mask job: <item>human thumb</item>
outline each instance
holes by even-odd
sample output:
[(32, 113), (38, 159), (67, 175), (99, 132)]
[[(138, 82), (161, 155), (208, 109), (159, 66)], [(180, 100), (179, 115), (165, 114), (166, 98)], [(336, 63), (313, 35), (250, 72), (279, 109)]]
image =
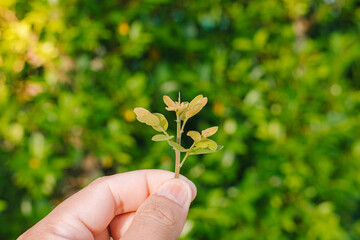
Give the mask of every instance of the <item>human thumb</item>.
[(195, 198), (196, 192), (195, 186), (192, 182), (179, 179), (173, 179), (166, 182), (157, 189), (157, 191), (150, 195), (138, 209), (128, 230), (123, 237), (122, 240), (140, 240), (144, 239), (149, 240), (170, 240), (178, 238), (183, 228), (188, 212), (191, 201)]

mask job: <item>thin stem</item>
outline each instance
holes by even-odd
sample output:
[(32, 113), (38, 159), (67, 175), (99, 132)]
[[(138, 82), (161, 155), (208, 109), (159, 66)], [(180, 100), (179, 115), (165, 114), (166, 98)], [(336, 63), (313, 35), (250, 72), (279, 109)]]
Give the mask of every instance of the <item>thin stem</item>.
[[(175, 149), (175, 178), (179, 178), (180, 170), (180, 166), (181, 152), (179, 150)], [(178, 114), (176, 114), (177, 118), (176, 122), (177, 124), (177, 139), (176, 141), (180, 146), (181, 142), (181, 131), (180, 133), (181, 126), (181, 122), (180, 118)], [(180, 101), (180, 97), (179, 95), (179, 99)]]
[(186, 154), (180, 164), (180, 169), (182, 167), (184, 163), (188, 156), (189, 156), (190, 152), (195, 145), (195, 141), (190, 148), (188, 150)]
[(183, 122), (180, 133), (181, 134), (184, 132), (184, 128), (186, 123), (188, 119), (185, 119)]
[(160, 125), (160, 128), (164, 134), (168, 137), (169, 137), (169, 135)]
[(188, 152), (183, 159), (180, 164), (180, 169), (182, 167), (185, 161), (189, 155)]

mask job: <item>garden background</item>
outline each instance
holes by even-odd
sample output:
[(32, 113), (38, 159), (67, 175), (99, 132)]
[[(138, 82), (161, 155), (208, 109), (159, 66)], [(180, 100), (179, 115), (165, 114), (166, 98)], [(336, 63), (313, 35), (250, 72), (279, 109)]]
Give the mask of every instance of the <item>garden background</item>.
[[(149, 140), (155, 131), (134, 120), (133, 108), (141, 106), (156, 112), (163, 112), (170, 121), (173, 115), (165, 111), (161, 96), (165, 94), (175, 99), (180, 90), (183, 100), (190, 100), (200, 93), (209, 98), (209, 102), (201, 113), (189, 121), (185, 130), (199, 130), (215, 125), (221, 126), (213, 139), (226, 148), (217, 153), (189, 158), (182, 170), (183, 174), (196, 183), (199, 193), (192, 206), (181, 239), (346, 239), (360, 239), (360, 2), (356, 0), (325, 0), (321, 1), (301, 0), (182, 0), (0, 0), (0, 239), (13, 239), (44, 216), (65, 198), (85, 186), (96, 177), (138, 169), (153, 168), (173, 170), (173, 152), (165, 142), (155, 143)], [(188, 138), (184, 145), (191, 144)]]

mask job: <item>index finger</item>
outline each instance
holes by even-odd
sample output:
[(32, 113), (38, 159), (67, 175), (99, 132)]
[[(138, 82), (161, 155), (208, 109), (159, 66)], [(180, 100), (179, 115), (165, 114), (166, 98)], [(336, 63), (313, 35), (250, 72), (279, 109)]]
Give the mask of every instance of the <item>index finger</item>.
[[(81, 234), (91, 236), (96, 236), (104, 231), (115, 216), (119, 214), (136, 211), (143, 201), (163, 183), (167, 180), (173, 178), (174, 173), (162, 170), (140, 170), (138, 171), (128, 172), (100, 178), (96, 180), (83, 189), (66, 200), (53, 210), (43, 221), (55, 224), (65, 222), (67, 226), (64, 228), (59, 228), (61, 232), (57, 234), (61, 236), (66, 236), (71, 229), (67, 228), (75, 228), (77, 237)], [(196, 194), (196, 187), (191, 181), (180, 175), (180, 179), (184, 180), (189, 183), (193, 191), (194, 198)]]

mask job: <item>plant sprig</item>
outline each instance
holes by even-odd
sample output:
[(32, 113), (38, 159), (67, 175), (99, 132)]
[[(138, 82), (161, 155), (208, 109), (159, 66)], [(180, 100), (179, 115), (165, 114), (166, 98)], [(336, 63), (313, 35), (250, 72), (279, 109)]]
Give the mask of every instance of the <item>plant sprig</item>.
[[(208, 128), (200, 132), (194, 131), (188, 131), (186, 136), (192, 137), (193, 143), (190, 148), (186, 149), (181, 144), (181, 139), (184, 128), (188, 120), (200, 112), (207, 103), (208, 99), (200, 95), (196, 96), (191, 102), (181, 102), (180, 93), (179, 94), (178, 101), (174, 101), (168, 96), (163, 96), (163, 100), (166, 105), (165, 109), (169, 111), (174, 111), (176, 115), (176, 142), (172, 140), (175, 136), (167, 134), (168, 122), (164, 115), (160, 113), (152, 113), (144, 108), (135, 108), (134, 111), (137, 117), (137, 120), (150, 126), (155, 130), (162, 133), (154, 135), (152, 138), (153, 141), (167, 141), (170, 146), (175, 150), (175, 178), (179, 177), (180, 170), (188, 156), (193, 155), (205, 154), (215, 152), (221, 150), (224, 146), (219, 145), (214, 141), (208, 138), (216, 133), (219, 128), (216, 126)], [(185, 154), (181, 161), (181, 153)]]

